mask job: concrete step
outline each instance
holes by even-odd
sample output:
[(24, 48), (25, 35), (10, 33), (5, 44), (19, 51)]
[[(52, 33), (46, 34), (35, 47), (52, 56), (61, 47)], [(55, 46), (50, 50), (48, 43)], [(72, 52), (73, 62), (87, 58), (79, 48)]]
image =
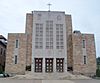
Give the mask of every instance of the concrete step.
[(28, 70), (28, 73), (27, 71), (25, 75), (17, 75), (13, 77), (10, 78), (13, 79), (28, 79), (41, 80), (60, 80), (58, 79), (63, 80), (76, 79), (91, 79), (91, 78), (81, 75), (74, 75), (68, 72), (59, 73), (55, 72), (57, 73), (43, 73), (45, 72), (41, 73), (35, 73), (30, 71), (30, 73)]
[(64, 79), (62, 80), (67, 79), (90, 79), (90, 78), (85, 76), (79, 75), (74, 75), (68, 72), (58, 73), (36, 73), (30, 72), (26, 72), (26, 77), (31, 77), (29, 78), (38, 79), (36, 80), (41, 79), (45, 80), (46, 78), (46, 80), (49, 79), (55, 79), (53, 80), (58, 79)]

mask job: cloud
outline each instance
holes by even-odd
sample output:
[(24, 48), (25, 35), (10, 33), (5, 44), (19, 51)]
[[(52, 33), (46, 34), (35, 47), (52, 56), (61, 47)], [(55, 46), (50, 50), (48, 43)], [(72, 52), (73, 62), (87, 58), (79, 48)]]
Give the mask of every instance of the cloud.
[(7, 33), (13, 33), (11, 32), (15, 33), (14, 32), (16, 33), (21, 32), (25, 32), (25, 25), (26, 13), (30, 12), (34, 10), (46, 10), (47, 12), (48, 8), (47, 4), (50, 3), (52, 4), (51, 9), (51, 10), (56, 11), (65, 11), (66, 13), (67, 15), (67, 13), (72, 15), (73, 26), (74, 30), (77, 29), (81, 31), (81, 32), (85, 32), (94, 33), (96, 38), (96, 44), (97, 52), (97, 56), (100, 56), (99, 53), (100, 53), (99, 49), (100, 51), (100, 43), (99, 45), (100, 40), (100, 36), (99, 32), (100, 22), (99, 23), (100, 17), (100, 4), (99, 6), (100, 0), (0, 0), (0, 33), (4, 35), (5, 36), (7, 36)]

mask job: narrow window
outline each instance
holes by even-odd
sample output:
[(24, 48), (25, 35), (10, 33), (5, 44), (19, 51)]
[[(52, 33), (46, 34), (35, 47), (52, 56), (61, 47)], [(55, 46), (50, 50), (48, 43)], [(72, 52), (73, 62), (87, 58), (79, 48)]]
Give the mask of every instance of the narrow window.
[(17, 55), (15, 55), (15, 64), (17, 64)]
[(86, 64), (86, 56), (84, 56), (84, 64)]
[(3, 50), (3, 48), (2, 47), (0, 53), (2, 56)]
[(43, 43), (42, 44), (36, 43), (37, 42), (43, 42), (43, 28), (43, 24), (36, 23), (36, 28), (35, 26), (36, 32), (35, 37), (35, 46), (36, 44), (35, 48), (38, 49), (42, 49), (43, 47)]
[(3, 54), (5, 57), (6, 53), (6, 52), (5, 49)]
[(53, 21), (46, 21), (46, 47), (48, 49), (53, 49), (53, 44), (48, 44), (47, 43), (48, 41), (49, 43), (52, 42), (53, 43)]
[(83, 48), (85, 48), (85, 40), (83, 40)]
[(16, 40), (16, 48), (18, 48), (18, 40)]

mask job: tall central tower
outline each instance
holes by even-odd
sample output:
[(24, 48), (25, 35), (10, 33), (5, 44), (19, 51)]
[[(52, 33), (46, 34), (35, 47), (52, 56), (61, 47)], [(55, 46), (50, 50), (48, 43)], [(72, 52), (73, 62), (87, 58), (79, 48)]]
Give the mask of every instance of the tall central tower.
[(32, 42), (32, 72), (36, 73), (38, 72), (43, 73), (41, 72), (45, 73), (62, 72), (67, 72), (67, 44), (66, 37), (67, 39), (66, 33), (66, 29), (65, 14), (64, 12), (48, 11), (34, 11), (33, 14), (33, 25)]

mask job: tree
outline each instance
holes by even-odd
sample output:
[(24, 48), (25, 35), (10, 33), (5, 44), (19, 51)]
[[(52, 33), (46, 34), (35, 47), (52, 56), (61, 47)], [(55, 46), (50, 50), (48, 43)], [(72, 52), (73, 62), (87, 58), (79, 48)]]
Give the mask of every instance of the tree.
[(96, 72), (96, 76), (99, 77), (100, 77), (100, 69), (97, 69)]
[(100, 77), (100, 57), (99, 57), (95, 60), (97, 61), (97, 65), (96, 76), (99, 77)]
[(3, 73), (3, 69), (1, 65), (0, 66), (0, 73)]
[(97, 69), (100, 69), (100, 57), (99, 57), (96, 59), (97, 63)]

